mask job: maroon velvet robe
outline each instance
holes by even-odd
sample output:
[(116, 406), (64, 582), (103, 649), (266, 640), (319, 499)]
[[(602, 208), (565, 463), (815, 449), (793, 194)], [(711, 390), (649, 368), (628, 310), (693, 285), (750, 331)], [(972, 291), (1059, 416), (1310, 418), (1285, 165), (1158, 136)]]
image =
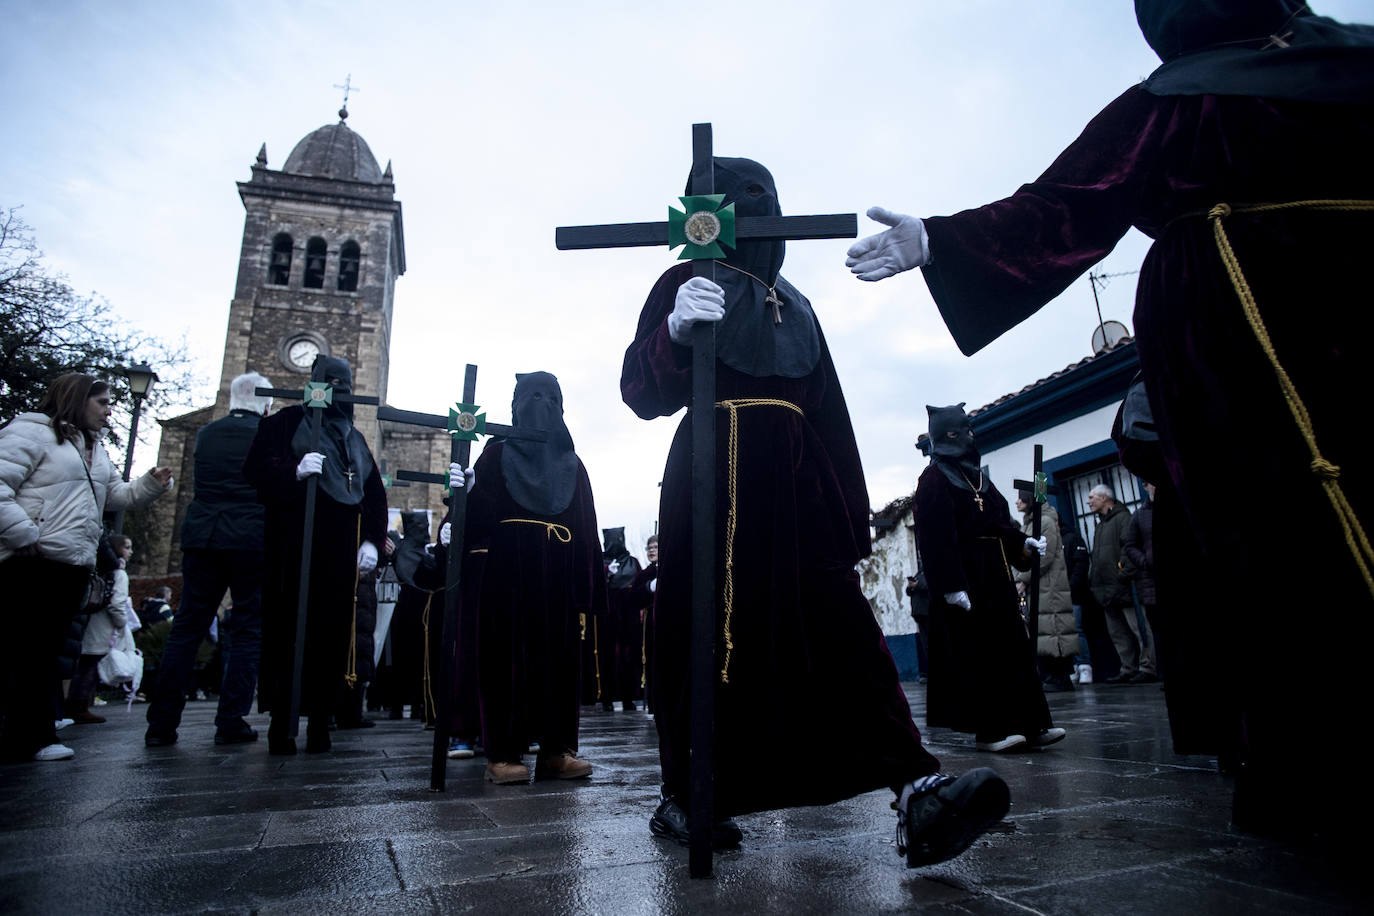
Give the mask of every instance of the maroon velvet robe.
[[(571, 503), (561, 514), (544, 518), (517, 504), (506, 489), (501, 468), (502, 442), (488, 444), (475, 465), (476, 481), (468, 497), (465, 542), (487, 546), (477, 610), (477, 654), (479, 694), (486, 755), (492, 761), (518, 761), (530, 741), (539, 741), (544, 755), (577, 750), (582, 642), (580, 616), (605, 611), (606, 592), (598, 529), (589, 480), (579, 461), (577, 487)], [(516, 519), (553, 523), (567, 529), (568, 542), (543, 524), (509, 521)]]
[[(913, 514), (923, 567), (931, 593), (927, 724), (975, 734), (979, 740), (996, 741), (1015, 733), (1031, 738), (1052, 725), (1025, 623), (1021, 616), (1011, 566), (1024, 567), (1025, 533), (1012, 523), (1006, 499), (990, 485), (979, 510), (972, 491), (955, 487), (933, 463), (921, 475), (915, 493)], [(943, 595), (960, 591), (969, 593), (972, 611), (946, 604)]]
[[(726, 684), (716, 683), (715, 786), (718, 816), (799, 805), (824, 804), (935, 772), (939, 763), (923, 749), (884, 639), (858, 583), (855, 564), (870, 552), (867, 492), (847, 410), (823, 337), (821, 359), (805, 378), (753, 377), (717, 364), (717, 398), (776, 398), (798, 405), (805, 414), (773, 405), (739, 409), (737, 532), (733, 544), (733, 645)], [(689, 795), (689, 641), (691, 609), (690, 410), (673, 440), (663, 477), (660, 516), (661, 561), (652, 624), (654, 705), (665, 789), (685, 805)], [(650, 293), (622, 367), (622, 398), (643, 419), (672, 415), (690, 402), (691, 349), (671, 343), (666, 324), (678, 287), (691, 276), (690, 264), (666, 271)], [(838, 729), (843, 761), (827, 767), (770, 766), (769, 757), (808, 755), (818, 729)], [(724, 553), (729, 499), (728, 416), (722, 409), (717, 415), (717, 538)], [(717, 630), (717, 673), (726, 657), (721, 629)], [(717, 584), (724, 588), (723, 556), (718, 556)]]
[[(1226, 601), (1209, 603), (1195, 612), (1217, 618), (1216, 687), (1237, 690), (1251, 784), (1267, 783), (1282, 798), (1286, 780), (1308, 763), (1308, 751), (1291, 731), (1335, 737), (1351, 727), (1330, 697), (1368, 695), (1363, 672), (1374, 619), (1374, 602), (1355, 569), (1336, 517), (1309, 466), (1311, 460), (1222, 265), (1205, 212), (1213, 206), (1321, 199), (1374, 199), (1374, 107), (1211, 95), (1159, 97), (1133, 87), (1108, 106), (1038, 179), (1003, 201), (927, 222), (933, 260), (923, 273), (961, 350), (972, 353), (1035, 311), (1106, 254), (1131, 225), (1155, 239), (1142, 267), (1134, 316), (1138, 350), (1169, 476)], [(1359, 518), (1374, 519), (1368, 451), (1353, 409), (1365, 391), (1374, 320), (1365, 268), (1374, 213), (1290, 211), (1232, 215), (1223, 222), (1281, 360), (1307, 405), (1323, 455), (1341, 468), (1341, 483)], [(1294, 657), (1281, 647), (1298, 626), (1312, 637), (1311, 653)], [(1321, 676), (1300, 674), (1299, 658), (1317, 662)], [(1247, 518), (1236, 507), (1251, 499), (1265, 511)], [(1159, 613), (1169, 614), (1162, 565)]]
[[(281, 717), (288, 713), (292, 675), (302, 548), (306, 482), (296, 480), (295, 470), (300, 460), (291, 443), (306, 408), (292, 405), (262, 420), (243, 464), (244, 478), (255, 487), (266, 512), (264, 551), (265, 571), (262, 594), (263, 638), (259, 686), (259, 707)], [(353, 613), (358, 546), (361, 540), (384, 546), (387, 526), (386, 494), (375, 461), (365, 480), (363, 500), (354, 507), (337, 503), (320, 488), (316, 500), (306, 633), (301, 684), (301, 715), (309, 717), (330, 716), (345, 675)]]

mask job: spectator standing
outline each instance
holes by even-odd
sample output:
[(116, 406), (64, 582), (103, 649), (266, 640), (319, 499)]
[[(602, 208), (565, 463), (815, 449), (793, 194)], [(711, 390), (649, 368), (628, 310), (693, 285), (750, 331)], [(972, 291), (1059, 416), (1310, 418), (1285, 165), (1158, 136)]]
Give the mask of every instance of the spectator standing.
[(183, 585), (181, 603), (163, 651), (147, 715), (146, 745), (152, 747), (174, 744), (201, 645), (209, 634), (226, 589), (232, 597), (232, 609), (224, 623), (229, 650), (220, 690), (214, 743), (222, 745), (255, 741), (258, 733), (243, 718), (250, 710), (257, 681), (261, 641), (261, 591), (263, 571), (264, 509), (258, 503), (256, 490), (243, 478), (242, 463), (272, 400), (255, 395), (256, 387), (270, 387), (270, 381), (256, 373), (246, 373), (230, 381), (230, 414), (202, 428), (195, 439), (194, 496), (186, 512), (181, 534)]
[(1079, 649), (1074, 661), (1073, 682), (1081, 684), (1093, 684), (1093, 671), (1089, 641), (1085, 630), (1083, 617), (1085, 608), (1091, 606), (1091, 592), (1089, 582), (1091, 562), (1090, 553), (1082, 537), (1071, 522), (1061, 518), (1059, 523), (1075, 623), (1079, 639)]
[(1122, 567), (1123, 543), (1132, 513), (1116, 501), (1114, 490), (1100, 483), (1091, 489), (1088, 499), (1088, 508), (1099, 517), (1093, 543), (1090, 581), (1093, 597), (1102, 608), (1109, 633), (1121, 664), (1119, 673), (1106, 679), (1107, 683), (1144, 683), (1157, 681), (1147, 628), (1142, 630), (1136, 611), (1128, 577)]
[[(1123, 555), (1129, 563), (1129, 569), (1139, 602), (1143, 606), (1152, 638), (1152, 650), (1156, 649), (1153, 640), (1157, 635), (1155, 624), (1156, 591), (1154, 569), (1153, 533), (1155, 484), (1145, 483), (1145, 489), (1149, 497), (1132, 516), (1123, 538)], [(1160, 662), (1156, 653), (1156, 663)]]
[[(1079, 643), (1057, 511), (1045, 503), (1041, 508), (1041, 530), (1046, 539), (1046, 554), (1039, 559), (1040, 568), (1036, 647), (1041, 669), (1045, 675), (1044, 688), (1047, 692), (1073, 691), (1073, 683), (1070, 677)], [(1033, 530), (1034, 497), (1030, 491), (1023, 490), (1018, 493), (1017, 508), (1023, 515), (1023, 532), (1029, 536)], [(1023, 594), (1032, 581), (1031, 571), (1016, 571), (1017, 591)]]
[(171, 468), (157, 467), (130, 483), (122, 480), (99, 439), (110, 415), (112, 399), (108, 384), (86, 374), (70, 373), (56, 378), (33, 412), (21, 413), (0, 430), (0, 592), (14, 608), (43, 609), (43, 613), (17, 613), (9, 615), (9, 640), (17, 649), (8, 660), (8, 687), (0, 700), (6, 725), (0, 752), (8, 760), (62, 760), (74, 756), (72, 750), (56, 741), (53, 698), (58, 694), (56, 660), (73, 616), (78, 613), (96, 555), (104, 511), (137, 508), (149, 504), (171, 486)]
[(108, 584), (106, 606), (92, 613), (82, 638), (81, 653), (66, 700), (66, 716), (76, 724), (96, 724), (106, 722), (105, 717), (91, 712), (90, 708), (100, 681), (98, 667), (100, 662), (111, 650), (117, 633), (129, 624), (129, 580), (125, 567), (132, 552), (132, 540), (125, 535), (109, 535), (99, 543), (97, 558), (97, 572)]

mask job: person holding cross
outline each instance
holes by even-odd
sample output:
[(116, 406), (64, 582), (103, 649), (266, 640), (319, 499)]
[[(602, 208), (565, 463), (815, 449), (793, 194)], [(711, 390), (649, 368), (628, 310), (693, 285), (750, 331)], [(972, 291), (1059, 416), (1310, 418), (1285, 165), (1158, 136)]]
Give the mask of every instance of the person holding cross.
[[(243, 464), (243, 474), (265, 508), (264, 571), (262, 594), (263, 633), (259, 699), (272, 716), (268, 734), (270, 753), (288, 755), (297, 752), (289, 723), (303, 537), (312, 537), (301, 689), (301, 714), (308, 718), (306, 752), (316, 753), (330, 750), (329, 719), (346, 670), (357, 576), (377, 567), (377, 546), (387, 536), (387, 502), (381, 476), (365, 440), (352, 424), (352, 402), (338, 398), (351, 393), (351, 369), (343, 358), (319, 356), (312, 370), (312, 381), (327, 383), (333, 390), (333, 401), (324, 410), (318, 451), (309, 450), (309, 420), (305, 406), (295, 404), (261, 420)], [(320, 478), (312, 530), (305, 533), (306, 480), (313, 475)]]
[[(781, 241), (743, 241), (716, 264), (717, 282), (694, 276), (688, 263), (668, 270), (651, 290), (624, 358), (620, 393), (641, 419), (669, 416), (687, 406), (692, 388), (692, 324), (717, 322), (717, 491), (724, 499), (714, 508), (719, 541), (715, 688), (713, 845), (726, 848), (742, 841), (735, 815), (794, 806), (827, 804), (887, 786), (897, 794), (898, 848), (913, 868), (957, 855), (1009, 809), (1008, 787), (993, 771), (981, 768), (956, 779), (938, 774), (939, 762), (924, 749), (880, 628), (860, 587), (854, 565), (871, 551), (867, 491), (849, 414), (815, 313), (806, 297), (780, 275), (786, 244)], [(663, 476), (660, 516), (663, 553), (653, 612), (653, 687), (663, 783), (662, 800), (649, 824), (653, 833), (687, 844), (690, 801), (690, 705), (688, 657), (691, 623), (691, 410), (673, 440)], [(781, 213), (773, 177), (753, 160), (716, 157), (713, 186), (741, 219)], [(843, 761), (824, 767), (766, 765), (762, 750), (791, 749), (819, 723), (843, 723)]]
[(513, 437), (488, 444), (475, 464), (467, 502), (465, 543), (487, 549), (476, 588), (478, 689), (487, 766), (485, 780), (498, 784), (527, 784), (531, 771), (521, 759), (533, 741), (539, 745), (535, 774), (538, 778), (576, 779), (591, 775), (593, 765), (577, 756), (580, 707), (581, 643), (584, 624), (593, 614), (606, 615), (606, 583), (591, 486), (564, 421), (562, 395), (557, 379), (545, 371), (518, 375), (512, 402), (512, 427), (542, 429), (548, 434), (542, 443)]

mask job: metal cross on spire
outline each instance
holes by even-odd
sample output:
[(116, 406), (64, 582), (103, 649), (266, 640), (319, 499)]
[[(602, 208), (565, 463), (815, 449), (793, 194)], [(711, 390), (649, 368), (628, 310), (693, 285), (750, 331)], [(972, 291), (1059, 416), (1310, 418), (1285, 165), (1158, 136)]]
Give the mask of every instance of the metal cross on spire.
[(348, 115), (347, 107), (348, 97), (351, 92), (356, 92), (361, 91), (361, 87), (351, 87), (351, 73), (346, 76), (345, 84), (333, 84), (333, 88), (344, 90), (343, 102), (339, 111), (339, 116), (342, 121), (346, 119)]

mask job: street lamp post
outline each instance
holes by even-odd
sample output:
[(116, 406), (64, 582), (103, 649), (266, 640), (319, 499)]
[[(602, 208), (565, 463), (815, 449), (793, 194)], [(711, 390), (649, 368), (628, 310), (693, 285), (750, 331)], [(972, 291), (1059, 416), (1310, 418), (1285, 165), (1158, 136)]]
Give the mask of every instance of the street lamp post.
[[(123, 473), (123, 481), (129, 482), (142, 402), (158, 379), (157, 374), (145, 363), (137, 363), (126, 368), (125, 372), (133, 400), (129, 438), (127, 445)], [(122, 533), (125, 511), (121, 509), (116, 512), (112, 533)]]

